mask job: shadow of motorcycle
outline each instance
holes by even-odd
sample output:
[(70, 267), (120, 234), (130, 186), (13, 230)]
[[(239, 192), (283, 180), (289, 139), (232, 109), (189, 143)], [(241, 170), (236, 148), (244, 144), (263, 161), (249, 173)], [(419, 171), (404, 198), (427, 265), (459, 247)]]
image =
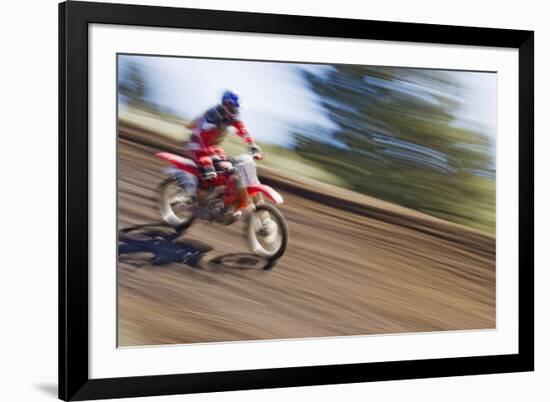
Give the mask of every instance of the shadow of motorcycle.
[[(131, 264), (139, 267), (148, 265), (153, 266), (161, 266), (176, 263), (180, 263), (195, 268), (203, 268), (205, 264), (201, 264), (204, 255), (215, 248), (211, 245), (192, 239), (182, 238), (187, 228), (183, 225), (179, 227), (173, 227), (160, 222), (133, 226), (119, 230), (118, 251), (119, 261)], [(211, 259), (206, 263), (208, 267), (235, 270), (270, 270), (276, 265), (277, 260), (266, 259), (255, 254), (243, 253), (231, 253), (223, 255), (219, 255)]]

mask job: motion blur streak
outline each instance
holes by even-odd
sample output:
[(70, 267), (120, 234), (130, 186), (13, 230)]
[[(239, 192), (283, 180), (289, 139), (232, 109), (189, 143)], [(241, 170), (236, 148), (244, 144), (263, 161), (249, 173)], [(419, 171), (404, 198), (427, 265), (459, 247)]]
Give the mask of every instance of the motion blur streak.
[[(282, 207), (291, 235), (287, 252), (272, 270), (264, 270), (248, 253), (241, 226), (221, 227), (204, 223), (196, 223), (176, 241), (182, 244), (201, 244), (213, 249), (194, 267), (182, 263), (150, 264), (151, 254), (137, 253), (120, 256), (118, 267), (119, 329), (119, 346), (348, 335), (495, 328), (495, 242), (492, 236), (372, 199), (377, 210), (387, 209), (394, 220), (376, 219), (323, 204), (277, 188), (286, 200)], [(121, 125), (119, 132), (119, 229), (160, 220), (154, 201), (163, 164), (152, 155), (163, 147), (176, 147), (178, 143), (128, 125)], [(409, 226), (399, 224), (399, 218)]]
[(119, 105), (121, 110), (146, 110), (159, 115), (166, 121), (177, 117), (184, 120), (193, 119), (217, 102), (226, 86), (239, 90), (247, 107), (242, 112), (243, 118), (257, 142), (271, 145), (270, 154), (279, 156), (278, 170), (293, 170), (298, 174), (424, 212), (430, 215), (493, 233), (495, 228), (495, 164), (497, 75), (490, 72), (447, 71), (409, 68), (348, 65), (317, 65), (229, 60), (132, 56), (119, 56)]
[[(456, 330), (495, 328), (495, 204), (496, 74), (488, 72), (463, 72), (408, 68), (347, 65), (320, 65), (119, 55), (118, 108), (118, 215), (119, 241), (118, 286), (119, 346)], [(227, 227), (198, 221), (181, 234), (159, 226), (160, 215), (155, 201), (165, 165), (152, 155), (163, 150), (180, 155), (190, 134), (185, 124), (216, 103), (226, 86), (239, 91), (248, 107), (241, 116), (267, 157), (258, 164), (262, 182), (273, 187), (284, 199), (281, 209), (289, 228), (289, 242), (282, 258), (273, 265), (249, 253), (240, 221)], [(244, 151), (235, 136), (227, 135), (222, 145), (227, 155), (236, 155)]]

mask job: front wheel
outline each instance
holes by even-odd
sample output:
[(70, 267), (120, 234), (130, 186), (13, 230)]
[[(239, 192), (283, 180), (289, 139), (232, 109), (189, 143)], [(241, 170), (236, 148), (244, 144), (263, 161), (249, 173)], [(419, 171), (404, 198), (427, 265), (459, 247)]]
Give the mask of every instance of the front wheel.
[(248, 221), (247, 234), (250, 246), (255, 253), (260, 256), (270, 260), (275, 260), (281, 257), (285, 251), (288, 239), (288, 229), (284, 217), (278, 209), (269, 204), (259, 204), (256, 208), (250, 215)]

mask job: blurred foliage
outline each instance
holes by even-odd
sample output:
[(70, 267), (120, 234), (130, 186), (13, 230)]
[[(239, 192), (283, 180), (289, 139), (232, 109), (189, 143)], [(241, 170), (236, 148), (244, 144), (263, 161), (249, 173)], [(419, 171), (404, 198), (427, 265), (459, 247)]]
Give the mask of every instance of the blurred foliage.
[(146, 94), (147, 88), (145, 74), (139, 63), (129, 63), (126, 65), (121, 66), (122, 71), (120, 71), (118, 85), (118, 94), (125, 97), (127, 104), (134, 107), (145, 106), (146, 102)]
[(152, 94), (153, 87), (150, 82), (150, 77), (147, 70), (143, 65), (138, 62), (126, 62), (124, 63), (119, 63), (118, 86), (118, 93), (122, 105), (136, 109), (140, 109), (163, 117), (168, 120), (176, 120), (180, 118), (174, 110), (166, 106), (155, 103)]
[[(309, 69), (299, 70), (308, 86), (317, 96), (322, 107), (337, 128), (331, 130), (320, 127), (295, 127), (293, 150), (269, 144), (262, 145), (269, 156), (265, 164), (289, 173), (308, 177), (412, 208), (437, 217), (492, 233), (495, 229), (495, 172), (490, 141), (483, 133), (459, 127), (455, 122), (460, 103), (460, 84), (453, 79), (452, 72), (435, 70), (347, 65), (334, 65), (321, 74)], [(124, 63), (119, 72), (119, 100), (125, 107), (146, 112), (139, 119), (160, 129), (156, 116), (166, 123), (164, 128), (175, 138), (185, 139), (188, 135), (183, 126), (179, 129), (182, 117), (175, 114), (173, 110), (155, 104), (150, 95), (152, 88), (146, 71), (139, 63)], [(238, 153), (240, 146), (237, 141), (229, 139), (225, 144), (228, 154)]]
[(344, 179), (350, 189), (405, 206), (445, 219), (494, 233), (495, 223), (495, 175), (489, 138), (484, 134), (456, 126), (455, 118), (459, 105), (459, 84), (454, 81), (452, 72), (420, 69), (339, 65), (333, 67), (328, 74), (319, 75), (307, 70), (301, 71), (310, 87), (318, 96), (329, 117), (338, 126), (336, 130), (328, 131), (315, 127), (297, 129), (295, 150), (298, 154)]

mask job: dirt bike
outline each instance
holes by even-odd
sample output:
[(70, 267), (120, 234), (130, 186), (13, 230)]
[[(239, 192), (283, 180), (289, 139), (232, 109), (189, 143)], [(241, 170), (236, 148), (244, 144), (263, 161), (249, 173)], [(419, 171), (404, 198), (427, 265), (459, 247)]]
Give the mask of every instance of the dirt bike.
[[(288, 230), (283, 214), (274, 206), (284, 203), (280, 194), (270, 187), (260, 183), (257, 176), (255, 160), (259, 155), (242, 154), (227, 160), (216, 160), (214, 164), (218, 176), (213, 180), (204, 180), (197, 165), (192, 160), (167, 152), (161, 152), (154, 154), (159, 158), (170, 163), (171, 167), (167, 169), (167, 178), (160, 184), (159, 193), (160, 212), (164, 222), (171, 226), (185, 228), (191, 225), (196, 218), (228, 225), (240, 219), (246, 219), (245, 233), (253, 253), (269, 260), (276, 260), (284, 254), (288, 239)], [(264, 200), (269, 200), (271, 204)]]

